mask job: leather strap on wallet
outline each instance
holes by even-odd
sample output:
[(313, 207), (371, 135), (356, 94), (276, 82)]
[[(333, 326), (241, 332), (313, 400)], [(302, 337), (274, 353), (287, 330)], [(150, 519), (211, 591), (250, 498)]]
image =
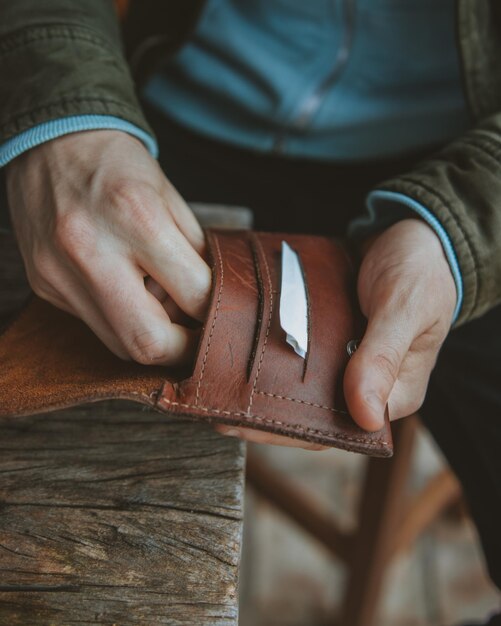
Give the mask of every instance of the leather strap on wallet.
[[(385, 458), (393, 453), (389, 419), (381, 431), (369, 434), (358, 427), (348, 413), (342, 390), (343, 373), (349, 359), (347, 344), (363, 335), (363, 321), (355, 299), (355, 272), (348, 253), (338, 241), (329, 238), (300, 235), (285, 235), (244, 231), (207, 231), (207, 237), (213, 268), (211, 304), (201, 337), (193, 369), (186, 371), (123, 361), (113, 355), (82, 322), (35, 297), (11, 324), (0, 338), (0, 417), (40, 413), (91, 401), (116, 398), (131, 399), (171, 415), (252, 428)], [(299, 356), (287, 342), (285, 333), (280, 324), (281, 242), (285, 241), (299, 256), (306, 288), (308, 315), (308, 347), (305, 359)]]

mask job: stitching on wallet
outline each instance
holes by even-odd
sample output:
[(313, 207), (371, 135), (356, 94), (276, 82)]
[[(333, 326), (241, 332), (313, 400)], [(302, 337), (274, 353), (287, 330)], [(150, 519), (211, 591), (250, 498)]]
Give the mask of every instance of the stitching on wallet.
[(318, 408), (330, 411), (335, 413), (340, 414), (348, 415), (348, 412), (343, 410), (323, 405), (316, 403), (309, 402), (304, 400), (276, 394), (268, 392), (260, 391), (255, 392), (260, 395), (276, 398), (281, 400), (285, 400), (294, 402)]
[[(55, 410), (72, 409), (84, 406), (88, 403), (98, 402), (107, 400), (114, 401), (128, 399), (136, 402), (135, 398), (141, 398), (148, 406), (152, 407), (152, 402), (158, 394), (158, 390), (148, 394), (141, 392), (128, 391), (122, 390), (122, 396), (110, 395), (110, 391), (94, 393), (91, 396), (87, 395), (79, 395), (73, 398), (70, 403), (59, 401), (47, 404), (39, 404), (37, 401), (29, 410), (34, 408), (38, 411), (40, 408), (45, 410), (37, 415), (42, 415), (47, 412)], [(16, 417), (26, 415), (30, 417), (31, 413), (27, 413), (23, 410), (22, 412), (16, 412), (9, 416), (2, 415), (2, 417)]]
[(195, 398), (195, 406), (198, 406), (200, 390), (202, 381), (205, 371), (206, 364), (216, 321), (218, 316), (221, 300), (224, 281), (224, 270), (220, 248), (218, 239), (216, 235), (212, 235), (217, 253), (220, 272), (220, 283), (216, 305), (215, 314), (212, 323), (208, 338), (207, 345), (203, 359), (199, 378), (197, 384)]
[(389, 446), (390, 444), (385, 440), (380, 439), (372, 441), (368, 441), (364, 438), (358, 437), (352, 437), (341, 433), (333, 435), (331, 432), (324, 431), (307, 427), (297, 424), (290, 424), (264, 417), (242, 412), (235, 412), (199, 406), (172, 401), (164, 397), (160, 402), (183, 408), (200, 410), (207, 413), (212, 413), (220, 415), (249, 418), (258, 421), (274, 425), (282, 426), (288, 429), (314, 434), (326, 436), (331, 438), (362, 443), (368, 447), (377, 447), (378, 445)]
[(270, 306), (265, 337), (258, 365), (251, 392), (247, 409), (247, 413), (249, 413), (251, 409), (256, 388), (264, 357), (270, 331), (273, 311), (273, 292), (270, 271), (264, 250), (260, 240), (256, 234), (253, 238), (254, 243), (258, 246), (262, 255), (265, 268), (270, 295)]

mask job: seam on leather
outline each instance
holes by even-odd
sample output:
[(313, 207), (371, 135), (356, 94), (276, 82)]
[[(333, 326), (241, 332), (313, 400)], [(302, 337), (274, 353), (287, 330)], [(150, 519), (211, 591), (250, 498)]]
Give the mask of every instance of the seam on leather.
[(253, 237), (251, 236), (249, 240), (255, 277), (258, 290), (258, 309), (254, 331), (254, 336), (252, 345), (252, 349), (247, 366), (247, 382), (250, 383), (251, 374), (255, 364), (256, 357), (258, 350), (263, 320), (264, 304), (264, 293), (262, 275), (259, 263), (256, 245)]
[(285, 428), (324, 436), (330, 439), (339, 439), (363, 444), (367, 447), (379, 447), (379, 445), (390, 446), (389, 442), (383, 439), (368, 440), (363, 437), (354, 437), (340, 433), (334, 433), (330, 432), (303, 426), (299, 424), (290, 424), (262, 416), (241, 412), (236, 412), (192, 405), (169, 400), (163, 397), (160, 403), (165, 403), (183, 408), (200, 410), (204, 412), (233, 417), (251, 418), (252, 420), (266, 423), (273, 425), (283, 426)]
[(314, 403), (300, 399), (281, 395), (259, 390), (256, 391), (257, 394), (282, 400), (285, 400), (294, 402), (330, 411), (338, 414), (349, 415), (347, 411), (324, 405), (321, 405), (317, 403)]
[[(263, 395), (281, 400), (286, 400), (330, 411), (334, 413), (348, 415), (347, 411), (310, 402), (297, 398), (288, 397), (257, 389), (257, 384), (260, 372), (264, 359), (265, 348), (266, 349), (271, 328), (271, 324), (273, 317), (274, 308), (273, 295), (274, 293), (269, 266), (265, 252), (257, 234), (253, 234), (252, 239), (253, 243), (258, 246), (263, 257), (263, 262), (266, 272), (267, 280), (270, 292), (270, 309), (268, 317), (266, 333), (256, 375), (251, 392), (247, 413), (250, 412), (255, 394)], [(256, 269), (259, 276), (260, 274), (258, 261), (256, 258)], [(303, 275), (305, 276), (305, 270), (301, 263)], [(305, 366), (303, 373), (303, 381), (306, 368)], [(311, 328), (309, 334), (311, 335)]]
[(262, 365), (270, 331), (274, 304), (273, 299), (273, 287), (269, 267), (264, 250), (258, 235), (254, 233), (253, 240), (257, 247), (259, 248), (263, 258), (263, 263), (266, 271), (266, 275), (270, 294), (270, 308), (268, 316), (266, 332), (255, 378), (254, 379), (247, 409), (247, 413), (249, 413), (252, 407), (253, 399)]
[[(453, 211), (449, 208), (449, 204), (436, 189), (433, 189), (425, 183), (420, 180), (415, 180), (409, 176), (402, 176), (399, 180), (405, 183), (406, 182), (419, 188), (420, 187), (429, 194), (437, 199), (448, 212), (449, 216), (453, 221), (456, 226), (461, 233), (464, 240), (468, 248), (471, 257), (473, 261), (475, 277), (475, 286), (474, 290), (473, 303), (470, 307), (469, 315), (471, 315), (476, 309), (478, 305), (479, 291), (479, 270), (478, 272), (479, 262), (474, 247), (470, 241), (460, 221), (456, 217)], [(407, 190), (405, 190), (406, 195), (410, 195)], [(459, 317), (463, 318), (463, 314)], [(401, 190), (396, 186), (399, 191)]]
[[(247, 411), (238, 413), (228, 411), (226, 412), (214, 409), (208, 409), (199, 405), (201, 384), (205, 374), (205, 370), (212, 339), (222, 299), (222, 295), (224, 284), (224, 268), (218, 236), (212, 235), (217, 256), (217, 261), (220, 271), (221, 280), (218, 293), (214, 317), (212, 321), (205, 352), (202, 361), (201, 369), (196, 388), (194, 405), (182, 405), (188, 408), (199, 408), (203, 410), (231, 415), (239, 415), (244, 416), (249, 415), (254, 395), (257, 394), (274, 398), (281, 400), (286, 400), (325, 410), (339, 414), (348, 415), (348, 412), (340, 409), (306, 401), (298, 398), (293, 398), (272, 393), (265, 391), (257, 390), (257, 384), (260, 372), (264, 359), (264, 354), (266, 349), (271, 328), (271, 324), (274, 310), (272, 281), (268, 263), (263, 247), (256, 234), (252, 234), (252, 243), (259, 248), (264, 260), (263, 264), (265, 268), (267, 281), (270, 292), (270, 309), (268, 318), (265, 338), (261, 352), (256, 375), (254, 379), (248, 406)], [(254, 254), (256, 272), (260, 274), (259, 261)], [(172, 405), (174, 401), (169, 401)]]
[(78, 407), (90, 403), (105, 401), (130, 400), (134, 402), (139, 402), (139, 398), (142, 403), (152, 408), (155, 408), (155, 398), (158, 397), (158, 390), (154, 390), (149, 395), (143, 392), (125, 391), (120, 391), (118, 397), (114, 391), (101, 392), (90, 395), (76, 396), (72, 397), (70, 401), (59, 401), (47, 404), (37, 405), (28, 409), (8, 415), (1, 411), (0, 414), (2, 417), (13, 418), (36, 415), (42, 415), (53, 411)]
[(212, 338), (220, 307), (224, 282), (224, 268), (218, 238), (216, 235), (212, 235), (217, 254), (220, 273), (220, 284), (217, 299), (215, 313), (209, 334), (206, 348), (202, 363), (201, 369), (196, 388), (195, 401), (195, 406), (198, 406), (201, 384), (205, 373), (205, 369)]

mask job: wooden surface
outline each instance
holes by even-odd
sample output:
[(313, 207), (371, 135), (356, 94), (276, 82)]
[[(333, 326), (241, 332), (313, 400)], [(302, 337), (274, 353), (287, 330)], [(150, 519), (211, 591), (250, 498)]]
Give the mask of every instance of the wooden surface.
[[(235, 439), (221, 437), (206, 425), (171, 419), (133, 404), (107, 402), (41, 416), (0, 420), (0, 626), (141, 625), (236, 625), (238, 618), (238, 575), (241, 547), (245, 445)], [(0, 232), (0, 325), (26, 300), (29, 290), (17, 247), (11, 234)], [(220, 207), (215, 210), (216, 226), (246, 227), (249, 216), (245, 210), (230, 211)], [(200, 207), (205, 222), (215, 222), (210, 208)]]
[(238, 569), (241, 547), (244, 447), (238, 440), (221, 437), (205, 425), (170, 419), (128, 403), (105, 403), (35, 417), (0, 420), (0, 624), (11, 626), (93, 624), (139, 625), (176, 624), (237, 624), (237, 591)]

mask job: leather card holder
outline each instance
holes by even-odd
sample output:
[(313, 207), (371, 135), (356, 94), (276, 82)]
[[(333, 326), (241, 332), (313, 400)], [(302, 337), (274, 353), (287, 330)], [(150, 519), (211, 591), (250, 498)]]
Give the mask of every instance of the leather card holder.
[[(113, 355), (82, 322), (36, 297), (31, 300), (0, 337), (0, 416), (17, 416), (45, 412), (97, 400), (119, 398), (137, 401), (167, 414), (256, 429), (375, 456), (388, 457), (393, 453), (389, 418), (381, 431), (369, 433), (357, 426), (348, 413), (342, 389), (343, 373), (349, 359), (347, 343), (363, 334), (364, 322), (356, 303), (354, 267), (344, 245), (335, 239), (306, 235), (208, 230), (207, 239), (213, 270), (211, 302), (191, 371), (126, 362)], [(284, 239), (300, 257), (307, 291), (308, 311), (308, 350), (306, 359), (300, 358), (286, 342), (279, 318), (281, 245)]]

